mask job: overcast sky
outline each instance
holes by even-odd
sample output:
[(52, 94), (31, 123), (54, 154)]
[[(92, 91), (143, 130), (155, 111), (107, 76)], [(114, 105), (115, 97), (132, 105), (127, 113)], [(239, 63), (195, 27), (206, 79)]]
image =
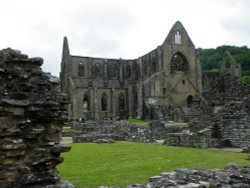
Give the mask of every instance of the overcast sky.
[(223, 44), (241, 46), (245, 45), (250, 47), (250, 0), (21, 0), (0, 0), (0, 49), (9, 47), (20, 50), (31, 57), (35, 57), (39, 56), (44, 58), (43, 70), (57, 76), (59, 75), (61, 58), (63, 37), (67, 35), (69, 43), (70, 51), (71, 55), (94, 56), (99, 57), (133, 59), (145, 54), (162, 44), (173, 24), (178, 20), (183, 24), (196, 47), (209, 48), (214, 48)]

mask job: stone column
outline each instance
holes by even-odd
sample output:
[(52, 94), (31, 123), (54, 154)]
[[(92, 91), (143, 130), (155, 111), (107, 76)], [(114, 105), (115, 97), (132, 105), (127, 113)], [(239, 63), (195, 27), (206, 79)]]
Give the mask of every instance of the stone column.
[(142, 112), (143, 102), (142, 89), (142, 85), (140, 82), (137, 86), (138, 97), (137, 101), (138, 100), (137, 116), (137, 118), (141, 118), (142, 116)]
[(114, 120), (116, 117), (116, 99), (115, 92), (115, 88), (111, 88), (111, 98), (112, 112), (112, 119)]
[(104, 79), (107, 80), (108, 78), (108, 69), (107, 71), (108, 67), (108, 60), (106, 59), (103, 61), (105, 62), (104, 65)]
[(94, 96), (94, 117), (95, 119), (99, 119), (99, 112), (98, 99), (99, 95), (98, 97), (98, 91), (96, 87), (95, 86), (93, 93), (94, 91), (93, 95), (94, 93), (93, 98)]
[(94, 118), (95, 114), (94, 116), (95, 108), (94, 96), (94, 92), (93, 88), (89, 88), (89, 102), (90, 102), (89, 106), (90, 104), (89, 109), (90, 117), (93, 118)]
[(132, 86), (129, 86), (128, 89), (128, 97), (129, 101), (128, 99), (129, 103), (128, 105), (129, 109), (129, 118), (132, 118), (132, 114), (133, 106), (132, 107), (133, 99)]

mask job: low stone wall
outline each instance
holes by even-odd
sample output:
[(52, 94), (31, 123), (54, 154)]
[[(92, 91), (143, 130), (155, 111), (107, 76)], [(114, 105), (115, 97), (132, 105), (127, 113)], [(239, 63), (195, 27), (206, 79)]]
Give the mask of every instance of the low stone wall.
[(109, 139), (113, 140), (122, 141), (149, 142), (155, 142), (158, 140), (165, 140), (164, 144), (175, 146), (200, 147), (205, 148), (211, 146), (211, 129), (204, 129), (197, 132), (191, 133), (187, 130), (190, 127), (187, 125), (183, 125), (165, 126), (164, 122), (158, 121), (151, 121), (149, 126), (145, 126), (141, 125), (131, 124), (123, 122), (101, 122), (88, 122), (80, 124), (77, 124), (77, 130), (81, 130), (81, 133), (78, 133), (73, 136), (73, 142), (96, 142), (96, 140), (101, 139), (107, 140)]
[(69, 183), (64, 183), (60, 182), (60, 178), (56, 168), (57, 165), (63, 162), (63, 158), (60, 155), (61, 152), (69, 151), (69, 147), (59, 145), (61, 135), (62, 127), (66, 118), (65, 99), (58, 91), (58, 83), (50, 81), (49, 76), (41, 71), (40, 67), (44, 61), (40, 58), (30, 58), (26, 55), (22, 54), (19, 51), (8, 49), (0, 51), (0, 188), (43, 187), (49, 184), (51, 188), (67, 184), (69, 188), (74, 186)]
[(151, 121), (149, 126), (143, 126), (125, 123), (126, 122), (97, 122), (78, 124), (77, 127), (83, 132), (74, 137), (74, 142), (92, 142), (99, 138), (102, 139), (125, 140), (141, 142), (154, 142), (157, 140), (165, 140), (165, 144), (175, 146), (199, 147), (203, 148), (212, 147), (234, 147), (247, 148), (250, 144), (250, 119), (248, 107), (249, 99), (246, 98), (242, 101), (232, 101), (221, 107), (216, 113), (214, 113), (209, 116), (205, 115), (199, 118), (192, 119), (187, 125), (175, 124), (173, 125), (165, 123), (161, 121)]
[[(125, 187), (128, 188), (250, 188), (250, 166), (240, 167), (234, 164), (230, 164), (222, 170), (216, 170), (194, 169), (190, 169), (180, 168), (175, 170), (175, 172), (166, 172), (162, 173), (158, 176), (154, 176), (149, 179), (150, 183), (144, 184), (138, 184)], [(105, 186), (100, 186), (97, 188), (110, 188)], [(122, 188), (119, 186), (114, 186), (111, 188)]]
[(98, 139), (109, 139), (121, 141), (126, 140), (126, 141), (147, 142), (154, 142), (157, 140), (167, 140), (169, 133), (178, 133), (184, 130), (183, 126), (165, 126), (164, 122), (158, 121), (152, 121), (147, 125), (141, 125), (128, 123), (121, 121), (116, 121), (118, 122), (112, 121), (99, 121), (94, 122), (89, 122), (76, 124), (72, 127), (82, 133), (73, 134), (73, 142), (94, 142)]
[(167, 136), (164, 144), (170, 145), (172, 146), (176, 146), (193, 147), (206, 148), (211, 147), (212, 143), (211, 134), (211, 130), (209, 129), (205, 129), (195, 133), (173, 133), (167, 134)]
[(77, 134), (76, 136), (73, 136), (73, 142), (94, 142), (99, 139), (109, 139), (123, 141), (123, 140), (141, 142), (152, 142), (152, 139), (148, 126), (139, 125), (131, 124), (123, 122), (110, 122), (101, 121), (97, 122), (90, 122), (82, 123), (77, 125), (78, 129), (82, 131), (81, 135)]

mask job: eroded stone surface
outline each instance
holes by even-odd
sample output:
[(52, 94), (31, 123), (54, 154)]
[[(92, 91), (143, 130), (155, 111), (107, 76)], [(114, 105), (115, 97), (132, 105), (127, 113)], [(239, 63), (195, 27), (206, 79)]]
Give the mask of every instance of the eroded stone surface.
[(56, 167), (58, 164), (62, 163), (63, 159), (60, 155), (61, 152), (69, 151), (69, 147), (65, 147), (59, 145), (61, 131), (66, 118), (65, 99), (63, 95), (58, 92), (58, 84), (50, 81), (49, 75), (43, 72), (40, 67), (43, 62), (43, 58), (30, 58), (19, 51), (10, 49), (5, 49), (0, 52), (0, 150), (0, 188), (15, 187), (26, 187), (51, 185), (58, 184), (60, 179)]

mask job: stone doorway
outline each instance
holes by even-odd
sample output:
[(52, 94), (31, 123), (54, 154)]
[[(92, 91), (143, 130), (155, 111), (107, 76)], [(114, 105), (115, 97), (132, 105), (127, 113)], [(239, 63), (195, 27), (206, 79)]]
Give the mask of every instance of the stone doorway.
[(190, 94), (187, 98), (187, 107), (191, 107), (193, 103), (193, 96), (191, 95)]

